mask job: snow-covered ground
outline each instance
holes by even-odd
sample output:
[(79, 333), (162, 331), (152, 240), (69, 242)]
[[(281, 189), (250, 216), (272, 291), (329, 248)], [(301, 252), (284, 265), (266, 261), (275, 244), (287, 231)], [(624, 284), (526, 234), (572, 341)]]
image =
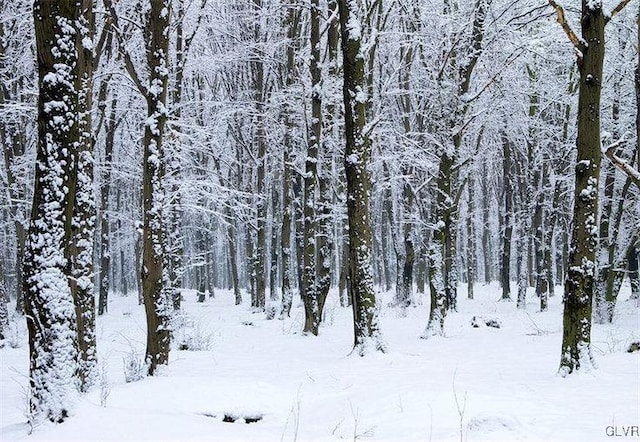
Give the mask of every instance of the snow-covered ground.
[[(98, 319), (98, 341), (102, 372), (100, 383), (89, 395), (79, 399), (71, 417), (62, 425), (42, 424), (29, 435), (25, 415), (28, 360), (26, 337), (21, 331), (21, 347), (0, 349), (0, 440), (191, 440), (238, 441), (412, 440), (429, 441), (599, 441), (609, 439), (608, 433), (640, 424), (640, 353), (626, 354), (627, 343), (640, 338), (640, 313), (634, 301), (628, 300), (629, 286), (624, 286), (613, 325), (595, 325), (593, 331), (594, 353), (599, 369), (564, 379), (556, 375), (562, 335), (560, 295), (551, 299), (549, 312), (538, 313), (537, 300), (532, 294), (526, 311), (517, 311), (514, 303), (496, 302), (501, 292), (496, 285), (477, 287), (475, 301), (466, 300), (464, 286), (460, 291), (459, 311), (446, 318), (446, 338), (419, 339), (428, 315), (428, 301), (403, 313), (385, 305), (381, 312), (381, 326), (389, 352), (363, 358), (350, 354), (352, 342), (351, 310), (339, 306), (334, 292), (327, 301), (326, 322), (319, 337), (301, 335), (302, 307), (293, 308), (291, 320), (268, 320), (244, 306), (234, 307), (232, 293), (217, 291), (216, 298), (199, 305), (193, 293), (188, 294), (176, 342), (191, 338), (190, 344), (210, 347), (204, 351), (172, 350), (170, 364), (157, 376), (126, 384), (124, 360), (144, 353), (145, 331), (144, 313), (134, 297), (113, 297), (108, 315)], [(502, 328), (470, 327), (473, 315), (500, 320)], [(256, 423), (245, 423), (245, 418), (260, 418)]]

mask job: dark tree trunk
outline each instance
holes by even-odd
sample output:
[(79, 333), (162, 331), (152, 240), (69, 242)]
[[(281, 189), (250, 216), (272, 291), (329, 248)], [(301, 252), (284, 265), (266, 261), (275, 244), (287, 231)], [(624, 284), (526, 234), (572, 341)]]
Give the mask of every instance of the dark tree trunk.
[(511, 244), (513, 228), (513, 223), (512, 219), (513, 215), (513, 186), (512, 173), (511, 142), (504, 133), (502, 136), (503, 158), (503, 195), (504, 201), (503, 230), (503, 234), (502, 238), (503, 242), (501, 262), (501, 268), (502, 300), (507, 301), (511, 301), (510, 290), (510, 275), (511, 253)]
[[(240, 288), (237, 260), (237, 238), (235, 226), (230, 222), (227, 233), (229, 254), (228, 258), (232, 284), (234, 295), (234, 299), (235, 305), (240, 305), (242, 302), (242, 298)], [(231, 219), (230, 209), (227, 209), (229, 214), (229, 219)]]
[(481, 179), (483, 199), (482, 220), (482, 248), (483, 252), (484, 282), (485, 284), (489, 284), (492, 279), (492, 258), (493, 260), (491, 245), (491, 238), (489, 222), (490, 204), (491, 202), (487, 174), (490, 167), (485, 163), (484, 173), (482, 175)]
[(475, 207), (475, 179), (470, 177), (468, 185), (468, 207), (466, 233), (467, 235), (467, 295), (468, 299), (474, 299), (474, 285), (476, 278), (476, 269), (477, 265), (476, 252), (475, 225), (474, 223)]
[(68, 185), (67, 214), (71, 211), (71, 235), (68, 248), (69, 284), (76, 309), (77, 331), (78, 365), (77, 373), (80, 391), (87, 391), (97, 379), (97, 359), (95, 327), (95, 310), (93, 272), (93, 252), (96, 211), (93, 187), (93, 151), (94, 143), (92, 135), (92, 87), (94, 70), (92, 45), (86, 45), (85, 40), (93, 41), (95, 32), (95, 22), (93, 10), (93, 2), (89, 0), (82, 0), (75, 6), (80, 9), (77, 26), (80, 33), (76, 42), (78, 57), (78, 75), (75, 88), (78, 93), (78, 125), (79, 137), (74, 159), (76, 179), (71, 178)]
[(168, 274), (164, 264), (163, 255), (165, 251), (165, 230), (162, 212), (163, 200), (162, 182), (164, 174), (163, 134), (167, 116), (166, 112), (168, 73), (167, 68), (168, 54), (169, 0), (158, 0), (151, 2), (145, 26), (146, 54), (150, 74), (147, 97), (147, 120), (143, 139), (144, 151), (143, 178), (143, 230), (142, 253), (142, 289), (147, 321), (147, 338), (146, 359), (149, 365), (149, 375), (153, 375), (159, 365), (168, 364), (170, 337), (169, 323)]
[(344, 77), (343, 94), (345, 113), (345, 133), (346, 137), (345, 156), (345, 166), (347, 186), (347, 207), (349, 226), (349, 262), (350, 294), (353, 304), (354, 326), (354, 351), (362, 355), (371, 350), (384, 350), (378, 327), (376, 301), (373, 282), (372, 267), (372, 233), (370, 219), (369, 197), (371, 186), (368, 169), (371, 153), (371, 140), (365, 131), (367, 107), (367, 99), (361, 97), (365, 88), (364, 65), (365, 61), (361, 53), (361, 35), (354, 32), (354, 24), (360, 29), (360, 14), (354, 1), (338, 0), (342, 40)]
[[(292, 250), (291, 246), (292, 230), (293, 190), (291, 184), (291, 160), (290, 153), (293, 147), (293, 109), (288, 105), (284, 108), (283, 116), (285, 131), (283, 145), (282, 210), (281, 250), (282, 272), (282, 302), (280, 318), (288, 317), (291, 309), (293, 295), (292, 286), (294, 282), (296, 273), (292, 261)], [(295, 60), (296, 48), (294, 42), (299, 34), (300, 10), (293, 1), (288, 7), (287, 14), (286, 76), (285, 82), (288, 89), (294, 84), (296, 76), (296, 64)]]
[(598, 189), (601, 158), (600, 123), (600, 104), (605, 44), (604, 30), (606, 21), (601, 2), (582, 0), (582, 38), (589, 46), (581, 45), (582, 56), (579, 60), (580, 81), (578, 107), (577, 157), (574, 202), (572, 235), (564, 298), (563, 337), (560, 366), (560, 372), (563, 376), (592, 365), (591, 336), (592, 299), (595, 267), (595, 253), (597, 245)]
[(279, 228), (281, 225), (281, 214), (280, 201), (278, 189), (278, 183), (274, 176), (272, 187), (272, 215), (270, 252), (271, 250), (270, 269), (269, 279), (270, 299), (269, 315), (268, 318), (273, 319), (275, 316), (276, 307), (274, 304), (278, 304), (279, 293), (278, 274), (279, 254), (280, 256)]
[[(110, 102), (110, 110), (108, 120), (106, 124), (105, 147), (105, 163), (107, 167), (102, 179), (100, 191), (100, 271), (98, 281), (98, 315), (102, 315), (108, 311), (108, 296), (110, 287), (109, 282), (109, 274), (111, 262), (110, 235), (108, 211), (108, 204), (111, 180), (111, 175), (109, 167), (112, 163), (114, 142), (115, 142), (116, 118), (116, 113), (117, 99), (115, 95)], [(101, 86), (99, 97), (99, 103), (103, 103), (106, 101), (107, 89), (107, 81), (105, 80)]]
[[(0, 266), (0, 341), (5, 339), (5, 331), (9, 323), (9, 317), (7, 304), (9, 303), (9, 297), (6, 284), (6, 280), (2, 266)], [(2, 347), (0, 345), (0, 350)]]
[(638, 257), (638, 249), (635, 247), (630, 247), (628, 257), (628, 264), (629, 276), (631, 288), (631, 298), (636, 300), (640, 299), (640, 279)]
[(403, 236), (405, 252), (404, 257), (404, 261), (402, 267), (402, 292), (401, 296), (405, 305), (409, 305), (413, 303), (413, 272), (415, 260), (415, 249), (413, 237), (413, 223), (412, 214), (414, 202), (414, 198), (410, 183), (405, 182), (403, 186), (403, 212), (404, 216), (403, 225)]
[(309, 125), (308, 143), (305, 164), (304, 192), (305, 196), (304, 210), (303, 259), (303, 289), (301, 293), (305, 311), (305, 321), (303, 332), (317, 335), (319, 326), (321, 313), (319, 309), (316, 273), (316, 241), (317, 235), (316, 190), (318, 178), (318, 154), (321, 141), (322, 131), (321, 71), (320, 64), (320, 15), (319, 0), (312, 0), (310, 15), (310, 43), (311, 51), (310, 70), (312, 87), (311, 100), (311, 121)]
[[(267, 252), (266, 227), (267, 201), (265, 176), (266, 154), (265, 91), (265, 79), (264, 66), (261, 53), (254, 53), (251, 64), (255, 106), (255, 124), (254, 143), (257, 148), (257, 167), (255, 192), (257, 200), (256, 207), (256, 224), (257, 228), (256, 237), (256, 244), (253, 261), (253, 270), (255, 285), (255, 290), (251, 306), (264, 311), (266, 300), (266, 258)], [(254, 42), (261, 42), (263, 38), (263, 32), (259, 20), (254, 23)], [(262, 0), (253, 0), (255, 11), (260, 14), (262, 7)]]
[(605, 300), (607, 291), (607, 282), (610, 277), (610, 273), (615, 272), (612, 268), (615, 264), (615, 244), (611, 235), (610, 223), (613, 209), (613, 198), (615, 179), (615, 167), (612, 162), (606, 162), (604, 166), (604, 188), (602, 202), (602, 208), (600, 216), (599, 235), (599, 241), (597, 251), (597, 271), (594, 284), (595, 308), (594, 322), (602, 324), (605, 323), (610, 315), (608, 311), (611, 307)]

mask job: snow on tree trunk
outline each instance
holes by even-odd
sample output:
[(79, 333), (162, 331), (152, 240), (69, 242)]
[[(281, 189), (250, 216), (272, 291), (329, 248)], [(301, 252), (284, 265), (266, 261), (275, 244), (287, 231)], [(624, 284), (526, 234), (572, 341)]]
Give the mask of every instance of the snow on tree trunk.
[[(98, 280), (98, 315), (102, 315), (108, 311), (108, 297), (110, 285), (109, 272), (111, 267), (110, 232), (110, 228), (109, 217), (107, 208), (109, 203), (109, 195), (111, 184), (111, 175), (110, 168), (106, 168), (102, 178), (100, 189), (100, 272)], [(105, 164), (111, 164), (113, 157), (113, 149), (115, 142), (116, 116), (117, 97), (115, 95), (110, 101), (110, 108), (108, 120), (106, 124), (105, 149)], [(106, 99), (107, 91), (107, 81), (104, 79), (99, 96), (99, 102), (103, 103)]]
[(7, 305), (9, 301), (8, 291), (7, 290), (4, 276), (2, 274), (2, 270), (0, 267), (0, 341), (5, 339), (5, 331), (8, 325), (9, 321), (8, 309)]
[(94, 384), (97, 374), (97, 360), (95, 326), (95, 310), (93, 272), (93, 251), (96, 215), (95, 198), (93, 188), (93, 172), (94, 168), (92, 124), (92, 87), (94, 71), (93, 60), (95, 26), (92, 0), (82, 0), (76, 8), (80, 8), (77, 24), (78, 34), (76, 41), (78, 57), (77, 64), (78, 75), (75, 86), (78, 93), (78, 139), (74, 153), (75, 172), (69, 178), (67, 200), (67, 219), (71, 218), (71, 236), (69, 242), (67, 256), (71, 267), (69, 283), (76, 308), (79, 359), (78, 374), (79, 384), (81, 391), (86, 391)]
[(29, 418), (32, 423), (44, 418), (59, 423), (66, 418), (74, 397), (74, 377), (77, 369), (76, 326), (76, 313), (68, 276), (68, 261), (64, 253), (71, 233), (67, 227), (70, 223), (65, 214), (70, 182), (75, 171), (73, 152), (80, 140), (78, 90), (78, 40), (81, 35), (77, 27), (78, 11), (74, 2), (53, 2), (44, 0), (35, 2), (33, 11), (35, 24), (39, 87), (38, 110), (38, 139), (33, 203), (24, 260), (24, 276), (25, 310), (29, 334), (30, 366)]
[(589, 369), (593, 364), (591, 350), (591, 328), (592, 300), (595, 272), (595, 254), (598, 237), (597, 223), (599, 194), (598, 189), (601, 159), (600, 118), (600, 104), (605, 46), (604, 28), (606, 23), (601, 1), (595, 0), (582, 0), (582, 25), (581, 56), (578, 62), (580, 78), (578, 109), (577, 162), (575, 169), (576, 176), (575, 183), (572, 235), (567, 274), (565, 282), (562, 349), (559, 373), (564, 376), (578, 370)]
[[(282, 205), (282, 224), (281, 239), (282, 269), (281, 304), (280, 318), (288, 317), (291, 309), (293, 296), (292, 285), (295, 279), (296, 272), (291, 260), (292, 256), (291, 240), (292, 236), (292, 212), (293, 200), (291, 154), (294, 144), (294, 124), (292, 120), (294, 113), (291, 104), (287, 103), (283, 113), (283, 123), (285, 127), (283, 154)], [(287, 9), (287, 26), (286, 65), (285, 82), (286, 88), (291, 88), (295, 82), (296, 72), (296, 65), (295, 60), (296, 48), (293, 41), (298, 37), (299, 27), (299, 10), (293, 2)]]
[(636, 300), (640, 299), (640, 278), (638, 258), (638, 251), (636, 247), (630, 247), (628, 259), (630, 285), (631, 287), (631, 298)]
[(305, 197), (303, 213), (304, 217), (303, 248), (303, 279), (302, 296), (305, 312), (305, 322), (303, 332), (318, 335), (320, 316), (316, 269), (316, 240), (318, 228), (316, 205), (316, 192), (318, 177), (318, 156), (322, 133), (322, 98), (321, 94), (322, 82), (320, 63), (320, 19), (321, 13), (318, 0), (312, 0), (310, 14), (310, 46), (311, 50), (310, 59), (311, 89), (311, 120), (309, 126), (307, 153), (305, 163), (304, 192)]
[(345, 113), (345, 133), (346, 137), (345, 162), (347, 189), (347, 211), (349, 227), (349, 260), (350, 296), (353, 302), (354, 328), (354, 351), (361, 355), (373, 350), (385, 351), (379, 330), (372, 267), (372, 234), (369, 202), (371, 186), (368, 166), (371, 154), (371, 142), (367, 132), (370, 128), (366, 127), (367, 97), (364, 73), (365, 58), (362, 46), (362, 31), (357, 0), (338, 0), (341, 29), (344, 77), (343, 94)]
[(169, 0), (152, 1), (146, 15), (145, 33), (146, 55), (150, 73), (146, 96), (147, 112), (143, 142), (144, 146), (143, 163), (143, 212), (142, 291), (147, 321), (147, 339), (146, 358), (149, 374), (153, 375), (158, 365), (168, 364), (170, 338), (169, 321), (170, 314), (167, 283), (168, 277), (163, 261), (163, 255), (165, 251), (163, 208), (163, 180), (164, 170), (163, 137), (167, 113), (166, 109), (168, 70), (167, 66), (170, 10)]
[(429, 320), (425, 330), (420, 337), (426, 339), (432, 336), (444, 336), (444, 321), (446, 314), (446, 302), (445, 279), (443, 270), (444, 228), (444, 223), (440, 222), (435, 225), (428, 252), (428, 263), (429, 285), (431, 296)]

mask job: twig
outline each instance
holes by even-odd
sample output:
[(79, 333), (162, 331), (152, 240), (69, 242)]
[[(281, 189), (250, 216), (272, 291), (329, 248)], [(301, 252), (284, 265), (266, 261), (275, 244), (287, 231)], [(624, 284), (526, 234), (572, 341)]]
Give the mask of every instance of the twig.
[(459, 418), (460, 442), (463, 442), (463, 425), (466, 408), (467, 400), (467, 393), (465, 390), (463, 401), (461, 405), (458, 399), (457, 393), (455, 385), (455, 380), (457, 372), (457, 368), (454, 372), (452, 383), (454, 397)]

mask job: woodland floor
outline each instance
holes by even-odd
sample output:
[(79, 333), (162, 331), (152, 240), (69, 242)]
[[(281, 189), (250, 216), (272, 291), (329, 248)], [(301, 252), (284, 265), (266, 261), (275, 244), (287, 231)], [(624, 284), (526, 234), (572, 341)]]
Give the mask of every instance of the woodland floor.
[[(100, 385), (78, 402), (70, 418), (62, 425), (42, 424), (30, 436), (25, 416), (28, 357), (26, 335), (23, 325), (13, 331), (13, 343), (21, 347), (0, 349), (0, 440), (157, 440), (272, 441), (376, 440), (465, 441), (607, 441), (607, 426), (637, 426), (640, 422), (640, 353), (626, 354), (627, 343), (640, 338), (640, 312), (634, 301), (628, 300), (629, 286), (624, 285), (613, 325), (594, 325), (593, 338), (597, 370), (563, 379), (556, 374), (561, 345), (561, 288), (557, 288), (548, 312), (538, 313), (537, 299), (531, 294), (526, 311), (517, 311), (514, 303), (495, 302), (501, 296), (498, 285), (477, 286), (475, 300), (464, 299), (466, 288), (460, 289), (459, 311), (446, 318), (446, 338), (419, 339), (429, 312), (425, 297), (417, 307), (402, 311), (385, 306), (392, 294), (382, 294), (381, 326), (389, 352), (363, 358), (350, 354), (352, 339), (351, 310), (339, 306), (334, 292), (327, 302), (326, 319), (319, 338), (301, 335), (302, 306), (294, 307), (290, 320), (268, 320), (245, 305), (234, 307), (231, 292), (219, 291), (202, 305), (197, 303), (193, 292), (187, 294), (176, 342), (191, 338), (191, 345), (208, 345), (208, 351), (172, 350), (170, 364), (157, 376), (126, 384), (123, 359), (144, 352), (145, 330), (144, 314), (135, 297), (112, 296), (108, 314), (98, 319), (98, 346), (103, 368)], [(500, 320), (502, 328), (470, 327), (473, 315)], [(244, 418), (261, 419), (247, 425)], [(105, 405), (100, 398), (108, 391)]]

